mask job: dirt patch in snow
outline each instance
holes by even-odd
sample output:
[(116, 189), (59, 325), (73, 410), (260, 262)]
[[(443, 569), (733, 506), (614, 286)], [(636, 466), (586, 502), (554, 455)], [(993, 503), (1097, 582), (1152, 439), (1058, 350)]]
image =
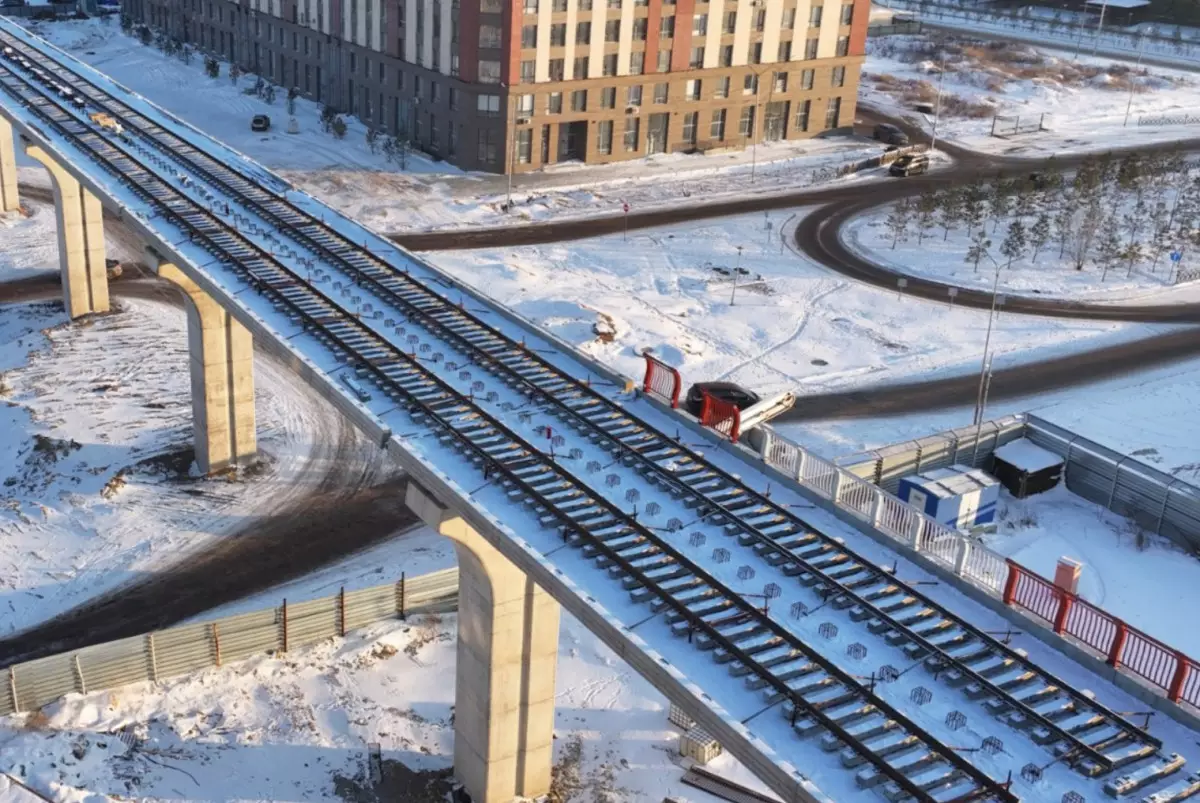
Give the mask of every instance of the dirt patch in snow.
[(385, 758), (381, 761), (378, 783), (374, 782), (369, 768), (365, 766), (352, 779), (338, 774), (334, 776), (334, 789), (338, 798), (349, 803), (382, 803), (386, 801), (403, 801), (407, 803), (444, 803), (454, 786), (452, 769), (424, 770), (413, 770), (397, 760)]

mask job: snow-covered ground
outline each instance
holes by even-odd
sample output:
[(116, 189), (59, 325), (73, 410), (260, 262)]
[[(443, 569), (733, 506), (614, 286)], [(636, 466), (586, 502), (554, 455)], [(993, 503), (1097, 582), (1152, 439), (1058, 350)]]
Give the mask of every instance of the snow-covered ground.
[[(456, 617), (449, 614), (381, 624), (286, 655), (256, 658), (157, 684), (144, 683), (108, 692), (70, 696), (34, 715), (0, 719), (0, 747), (7, 768), (34, 788), (58, 800), (86, 802), (117, 798), (191, 800), (401, 800), (407, 803), (440, 803), (449, 789), (448, 777), (453, 755), (453, 711)], [(562, 801), (649, 801), (683, 793), (693, 803), (715, 803), (717, 799), (682, 784), (677, 731), (666, 722), (667, 701), (576, 621), (564, 615), (556, 686), (555, 792)], [(767, 791), (731, 757), (721, 755), (709, 768), (761, 791)], [(366, 748), (373, 742), (381, 746), (385, 787), (371, 789)]]
[[(645, 369), (640, 350), (647, 346), (681, 370), (686, 382), (728, 378), (764, 393), (792, 390), (808, 393), (937, 374), (975, 370), (986, 333), (986, 313), (908, 298), (839, 278), (786, 247), (802, 212), (782, 211), (674, 226), (555, 245), (426, 254), (434, 263), (629, 376), (640, 377)], [(1002, 316), (992, 339), (999, 366), (1007, 354), (1017, 360), (1041, 358), (1075, 347), (1144, 336), (1151, 327), (1116, 323)], [(730, 275), (740, 262), (741, 270), (736, 295)]]
[[(943, 93), (938, 135), (973, 149), (1011, 156), (1042, 157), (1064, 152), (1135, 145), (1200, 136), (1196, 116), (1191, 114), (1200, 99), (1200, 77), (1193, 72), (1085, 56), (1075, 58), (1064, 52), (1016, 43), (972, 40), (967, 33), (892, 36), (870, 39), (859, 99), (878, 109), (907, 117), (930, 129), (933, 116), (913, 111), (916, 101), (936, 104), (939, 82)], [(994, 115), (1019, 118), (1023, 128), (1043, 121), (1048, 130), (1003, 138), (991, 136)], [(947, 74), (940, 76), (943, 56)], [(1191, 124), (1179, 124), (1190, 115)]]

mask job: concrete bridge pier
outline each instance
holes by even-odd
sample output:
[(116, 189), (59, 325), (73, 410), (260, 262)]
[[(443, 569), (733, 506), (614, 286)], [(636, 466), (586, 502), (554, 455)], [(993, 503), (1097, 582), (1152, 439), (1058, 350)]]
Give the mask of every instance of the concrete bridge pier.
[[(24, 148), (27, 155), (44, 165), (51, 175), (56, 209), (58, 247), (65, 307), (70, 318), (75, 319), (85, 315), (110, 311), (105, 254), (102, 207), (98, 199), (40, 147), (27, 143)], [(7, 139), (0, 130), (0, 141)]]
[(0, 117), (0, 213), (16, 211), (19, 207), (18, 184), (15, 157), (15, 148), (12, 125), (7, 119)]
[(454, 541), (459, 567), (459, 591), (454, 754), (454, 772), (474, 803), (507, 803), (518, 797), (535, 798), (550, 790), (555, 702), (555, 685), (560, 609), (558, 603), (460, 517), (449, 511), (413, 482), (408, 483), (405, 503), (428, 524)]
[(202, 473), (211, 474), (234, 465), (247, 462), (256, 453), (255, 408), (252, 334), (174, 264), (165, 262), (158, 265), (158, 274), (184, 291), (187, 312), (196, 464)]

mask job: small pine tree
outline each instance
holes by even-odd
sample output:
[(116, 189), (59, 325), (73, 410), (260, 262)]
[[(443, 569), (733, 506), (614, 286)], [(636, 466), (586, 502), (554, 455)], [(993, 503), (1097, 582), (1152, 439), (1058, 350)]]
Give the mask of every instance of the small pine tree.
[(987, 198), (988, 213), (992, 222), (992, 230), (994, 234), (999, 223), (1008, 216), (1012, 208), (1012, 197), (1009, 182), (1002, 179), (998, 179), (990, 186)]
[(263, 93), (263, 100), (268, 104), (273, 104), (276, 96), (274, 85), (267, 85)]
[(989, 256), (989, 252), (992, 242), (986, 235), (985, 229), (981, 226), (974, 233), (971, 237), (971, 243), (966, 254), (965, 261), (972, 264), (975, 272), (978, 272), (978, 267), (981, 260), (985, 257)]
[(321, 109), (319, 120), (322, 128), (325, 133), (330, 133), (332, 128), (332, 124), (336, 114), (333, 108), (325, 104)]
[(885, 225), (892, 237), (892, 249), (894, 250), (899, 242), (907, 241), (907, 231), (911, 221), (912, 204), (909, 198), (905, 197), (893, 205), (885, 221)]
[(347, 126), (341, 115), (336, 115), (331, 122), (331, 129), (334, 136), (339, 140), (344, 138), (347, 132)]
[(1118, 230), (1117, 221), (1110, 215), (1103, 228), (1104, 232), (1097, 246), (1096, 264), (1102, 268), (1102, 281), (1106, 280), (1108, 271), (1120, 261), (1122, 256), (1122, 245)]
[(234, 63), (230, 66), (228, 73), (232, 84), (236, 86), (239, 79), (242, 74), (242, 71), (238, 64)]
[(1055, 236), (1060, 246), (1059, 259), (1064, 257), (1067, 247), (1071, 240), (1074, 230), (1077, 207), (1075, 203), (1075, 193), (1072, 188), (1064, 185), (1059, 194), (1058, 204), (1055, 209), (1053, 222), (1055, 231)]
[(220, 65), (216, 58), (212, 56), (206, 56), (205, 61), (205, 69), (206, 73), (210, 78), (215, 79), (219, 77), (220, 73)]
[(123, 33), (127, 34), (127, 35), (131, 33), (133, 29), (133, 22), (131, 16), (123, 9), (120, 14), (120, 27)]
[(926, 187), (919, 196), (916, 205), (916, 220), (918, 239), (918, 245), (922, 244), (924, 237), (933, 224), (940, 199), (934, 187)]
[(287, 100), (287, 107), (289, 116), (294, 116), (295, 112), (296, 100), (299, 94), (297, 87), (292, 87), (288, 89)]
[(1036, 263), (1039, 252), (1044, 248), (1049, 241), (1051, 232), (1051, 225), (1049, 215), (1044, 211), (1042, 211), (1030, 229), (1029, 234), (1029, 244), (1032, 248), (1032, 262)]
[(1034, 214), (1039, 197), (1031, 182), (1027, 181), (1021, 181), (1014, 188), (1016, 193), (1014, 207), (1014, 214), (1022, 218), (1030, 216)]
[(949, 231), (956, 228), (958, 223), (962, 220), (963, 212), (963, 194), (957, 187), (947, 187), (940, 194), (940, 199), (938, 205), (938, 221), (944, 232), (943, 241), (948, 240)]
[(1145, 250), (1140, 242), (1136, 241), (1131, 241), (1122, 248), (1120, 256), (1127, 264), (1127, 278), (1131, 277), (1134, 265), (1145, 258)]
[(138, 30), (139, 40), (143, 46), (150, 46), (153, 40), (153, 35), (148, 26), (142, 25)]
[(985, 215), (984, 203), (987, 196), (987, 192), (981, 177), (977, 175), (966, 187), (963, 192), (962, 219), (967, 225), (967, 233), (970, 237), (975, 228), (982, 225)]
[(1010, 269), (1013, 261), (1024, 253), (1026, 245), (1026, 234), (1024, 226), (1020, 218), (1014, 218), (1010, 223), (1000, 248), (1001, 254), (1007, 258), (1006, 269)]
[(369, 152), (373, 155), (377, 154), (379, 150), (379, 133), (377, 129), (373, 128), (368, 128), (365, 135), (365, 139)]

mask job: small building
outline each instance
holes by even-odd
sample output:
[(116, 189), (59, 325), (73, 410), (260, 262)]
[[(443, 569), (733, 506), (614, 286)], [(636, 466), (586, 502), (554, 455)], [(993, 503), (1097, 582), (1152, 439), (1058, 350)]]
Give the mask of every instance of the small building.
[(961, 465), (955, 465), (907, 476), (900, 480), (898, 494), (901, 499), (940, 523), (953, 528), (969, 528), (994, 522), (1000, 487), (995, 479), (981, 470)]
[(1049, 490), (1057, 485), (1062, 477), (1064, 466), (1064, 458), (1037, 445), (1024, 437), (997, 448), (993, 454), (992, 473), (1014, 497), (1022, 498)]
[(704, 765), (718, 756), (722, 751), (720, 744), (702, 729), (694, 726), (681, 736), (679, 746), (680, 755), (690, 758), (698, 764)]

